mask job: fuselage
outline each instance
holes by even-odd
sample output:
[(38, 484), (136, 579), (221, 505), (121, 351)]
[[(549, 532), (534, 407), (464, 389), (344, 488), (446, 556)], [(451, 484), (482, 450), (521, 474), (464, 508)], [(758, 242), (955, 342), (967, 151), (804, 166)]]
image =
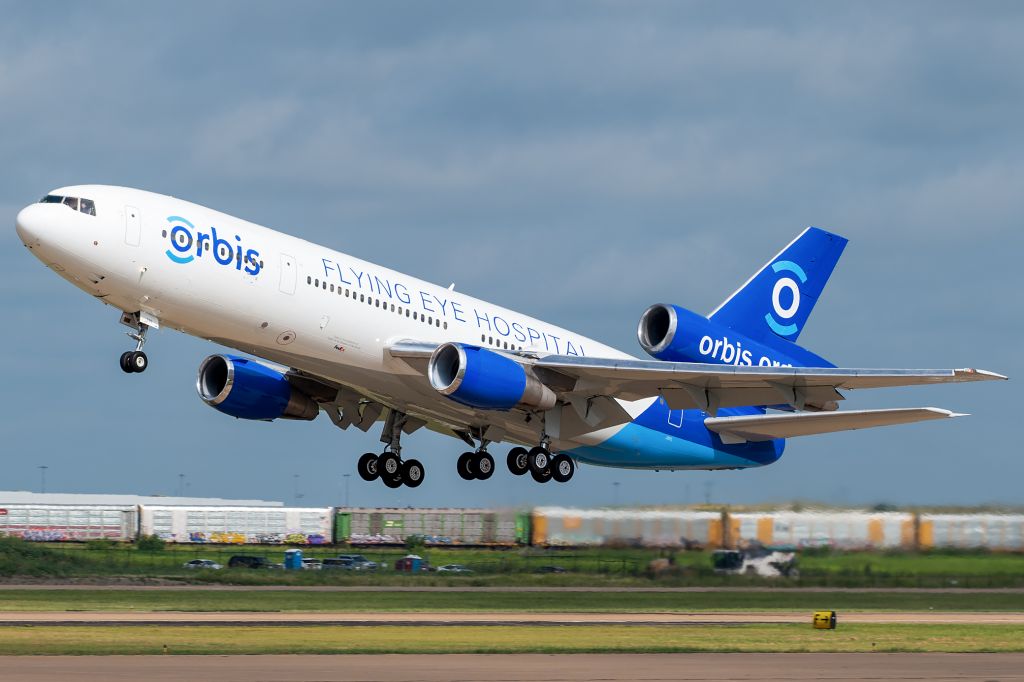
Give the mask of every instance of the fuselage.
[[(536, 445), (539, 425), (461, 405), (437, 393), (415, 368), (389, 355), (386, 349), (406, 339), (436, 344), (452, 341), (508, 352), (611, 358), (631, 357), (594, 340), (534, 318), (289, 235), (173, 197), (122, 187), (86, 185), (54, 189), (49, 195), (92, 202), (30, 204), (17, 215), (18, 235), (37, 258), (72, 284), (121, 311), (147, 313), (164, 325), (348, 387), (382, 404), (436, 424), (463, 425), (499, 423), (508, 442)], [(634, 419), (628, 424), (556, 440), (552, 446), (584, 462), (617, 467), (669, 469), (745, 468), (775, 462), (782, 454), (783, 440), (726, 445), (702, 424), (706, 414), (698, 410), (669, 410), (660, 398), (632, 402), (618, 401)], [(747, 414), (760, 408), (734, 408), (721, 414)]]

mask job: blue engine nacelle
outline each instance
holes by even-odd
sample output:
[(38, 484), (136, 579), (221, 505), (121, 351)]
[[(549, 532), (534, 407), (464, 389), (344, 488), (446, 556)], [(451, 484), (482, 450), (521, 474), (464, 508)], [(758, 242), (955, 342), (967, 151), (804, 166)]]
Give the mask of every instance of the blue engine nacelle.
[(647, 353), (660, 360), (746, 366), (835, 367), (832, 363), (796, 344), (781, 338), (774, 339), (769, 343), (758, 342), (729, 328), (717, 325), (701, 315), (680, 307), (666, 304), (657, 304), (650, 307), (643, 313), (638, 326), (638, 340)]
[(447, 343), (438, 347), (431, 356), (428, 368), (429, 380), (434, 389), (459, 403), (481, 409), (508, 410), (517, 406), (527, 406), (547, 410), (556, 404), (555, 394), (537, 378), (529, 368), (502, 354), (480, 347), (457, 343)]
[(217, 410), (236, 418), (258, 420), (270, 420), (281, 418), (312, 420), (319, 414), (319, 406), (313, 399), (293, 387), (284, 374), (259, 363), (245, 358), (223, 355), (211, 355), (200, 364), (197, 381), (197, 391), (204, 402)]

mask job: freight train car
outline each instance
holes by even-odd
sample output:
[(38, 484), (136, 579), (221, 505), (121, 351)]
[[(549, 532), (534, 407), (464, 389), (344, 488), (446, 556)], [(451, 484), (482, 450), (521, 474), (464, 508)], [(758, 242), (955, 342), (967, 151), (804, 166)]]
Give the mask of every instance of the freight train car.
[(1024, 551), (1024, 514), (941, 514), (921, 513), (919, 519), (918, 544), (920, 549), (941, 548), (970, 549), (984, 549), (1004, 551)]
[(729, 515), (729, 545), (739, 547), (755, 542), (765, 545), (793, 545), (799, 547), (813, 547), (824, 546), (842, 549), (914, 548), (915, 539), (915, 517), (912, 513), (845, 511), (767, 511), (731, 513)]
[(82, 505), (9, 504), (0, 507), (0, 535), (19, 537), (31, 541), (49, 542), (70, 541), (83, 541), (101, 539), (116, 541), (133, 541), (137, 535), (138, 521), (137, 508), (133, 505)]
[(169, 542), (180, 543), (247, 544), (301, 544), (310, 545), (327, 544), (332, 541), (332, 508), (239, 507), (165, 506), (141, 505), (140, 509), (140, 534), (155, 535)]
[(510, 546), (529, 544), (530, 513), (512, 510), (466, 509), (435, 509), (337, 508), (335, 512), (335, 541), (361, 545), (403, 544), (409, 536), (422, 536), (427, 545)]
[(532, 517), (532, 544), (539, 546), (571, 546), (624, 545), (650, 547), (720, 547), (723, 542), (723, 514), (719, 512), (680, 510), (645, 510), (571, 509), (555, 507), (543, 507), (534, 509)]

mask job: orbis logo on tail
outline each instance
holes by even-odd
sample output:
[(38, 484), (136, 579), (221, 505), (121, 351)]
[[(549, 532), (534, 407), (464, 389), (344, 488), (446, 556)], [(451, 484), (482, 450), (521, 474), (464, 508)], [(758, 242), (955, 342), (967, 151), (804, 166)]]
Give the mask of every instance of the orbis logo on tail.
[[(799, 331), (799, 327), (794, 323), (786, 323), (796, 315), (801, 302), (800, 287), (792, 277), (784, 276), (777, 280), (772, 291), (772, 305), (775, 316), (768, 312), (765, 316), (765, 320), (769, 327), (777, 334), (784, 337), (791, 336)], [(792, 273), (802, 284), (807, 282), (807, 276), (802, 268), (797, 264), (789, 260), (776, 262), (771, 265), (772, 270), (777, 273)]]
[(170, 241), (171, 248), (165, 252), (169, 259), (177, 264), (187, 264), (198, 258), (202, 258), (205, 251), (218, 265), (226, 266), (234, 265), (234, 269), (241, 271), (243, 266), (246, 273), (253, 276), (258, 275), (262, 268), (258, 250), (243, 247), (241, 236), (234, 235), (234, 242), (219, 237), (215, 227), (209, 227), (209, 233), (198, 231), (191, 222), (181, 216), (168, 216), (167, 221), (172, 226), (166, 234)]

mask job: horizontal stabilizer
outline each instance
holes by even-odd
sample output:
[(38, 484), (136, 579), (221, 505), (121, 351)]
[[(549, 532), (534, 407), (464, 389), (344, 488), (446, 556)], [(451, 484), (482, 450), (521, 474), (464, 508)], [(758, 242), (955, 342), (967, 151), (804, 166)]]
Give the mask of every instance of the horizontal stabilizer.
[(753, 441), (765, 441), (774, 439), (903, 424), (929, 420), (950, 418), (964, 415), (933, 407), (910, 408), (808, 413), (717, 417), (706, 418), (704, 423), (708, 429), (719, 434), (724, 443), (731, 444)]

